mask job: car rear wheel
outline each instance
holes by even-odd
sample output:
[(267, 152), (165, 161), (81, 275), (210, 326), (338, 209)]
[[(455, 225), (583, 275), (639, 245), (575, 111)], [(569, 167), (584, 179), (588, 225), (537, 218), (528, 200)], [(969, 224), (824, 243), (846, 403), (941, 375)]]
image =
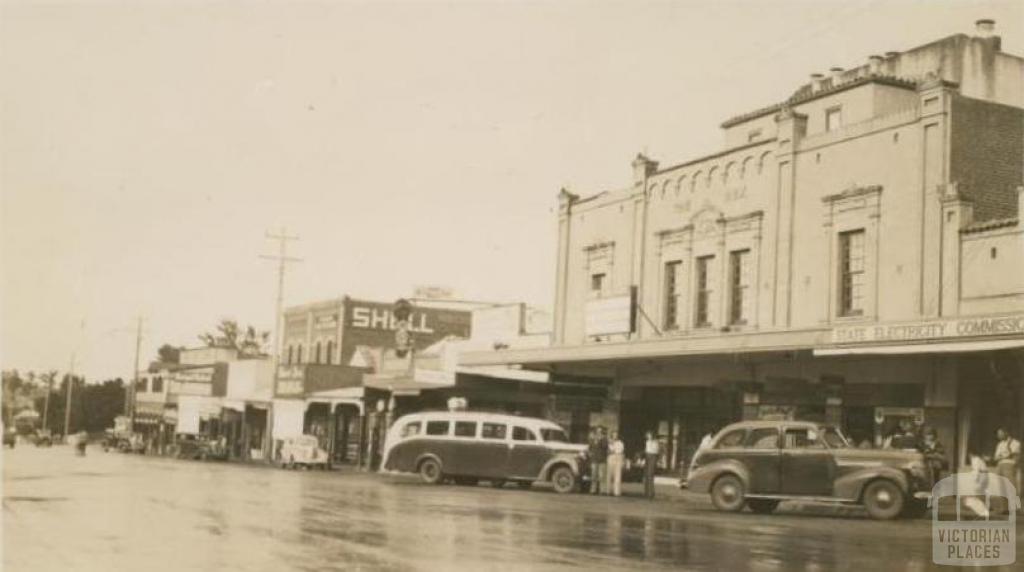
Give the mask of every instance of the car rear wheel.
[(443, 474), (439, 462), (434, 459), (427, 459), (420, 463), (419, 473), (424, 483), (431, 484), (439, 484), (443, 478)]
[(745, 504), (745, 492), (743, 484), (737, 476), (729, 474), (718, 478), (714, 483), (711, 490), (711, 499), (714, 506), (719, 510), (729, 512), (741, 511)]
[(770, 499), (748, 499), (746, 502), (751, 511), (758, 514), (770, 514), (775, 511), (781, 501)]
[(867, 511), (872, 518), (883, 520), (893, 519), (902, 512), (905, 502), (903, 492), (896, 484), (888, 480), (877, 480), (870, 483), (864, 491), (863, 502)]
[(573, 472), (569, 467), (563, 466), (558, 466), (552, 473), (551, 479), (555, 491), (562, 494), (571, 492), (575, 489), (576, 483), (576, 478)]

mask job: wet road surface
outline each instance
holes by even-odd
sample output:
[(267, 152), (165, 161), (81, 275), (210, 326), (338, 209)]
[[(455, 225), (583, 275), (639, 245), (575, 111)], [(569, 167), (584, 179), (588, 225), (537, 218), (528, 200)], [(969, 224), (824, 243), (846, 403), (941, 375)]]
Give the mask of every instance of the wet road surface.
[(258, 466), (187, 461), (109, 453), (93, 449), (82, 459), (66, 447), (43, 449), (20, 447), (3, 453), (3, 571), (148, 570), (282, 571), (287, 570), (619, 570), (628, 568), (694, 570), (951, 570), (931, 564), (930, 524), (927, 520), (874, 522), (857, 515), (810, 516), (786, 511), (768, 516), (717, 513), (705, 501), (676, 494), (662, 500), (561, 495), (539, 488), (529, 491), (488, 487), (428, 486), (409, 478), (350, 472), (293, 472)]

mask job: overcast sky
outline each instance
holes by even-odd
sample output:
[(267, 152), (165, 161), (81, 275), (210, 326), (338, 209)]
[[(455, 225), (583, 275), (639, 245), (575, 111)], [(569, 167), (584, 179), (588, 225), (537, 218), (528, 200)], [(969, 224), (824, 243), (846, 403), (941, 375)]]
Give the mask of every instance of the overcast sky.
[(909, 48), (953, 33), (972, 33), (974, 19), (994, 17), (1005, 51), (1024, 54), (1024, 2), (1003, 2), (579, 2), (522, 3), (136, 2), (3, 2), (0, 23), (0, 161), (0, 273), (0, 357), (4, 368), (66, 370), (74, 352), (78, 370), (93, 378), (132, 375), (135, 316), (145, 316), (144, 364), (162, 342), (196, 346), (196, 335), (227, 316), (268, 328), (274, 323), (275, 267), (257, 255), (275, 251), (263, 232), (282, 225), (301, 236), (291, 251), (305, 260), (287, 274), (286, 304), (301, 303), (345, 294), (388, 302), (422, 284), (451, 286), (462, 298), (552, 305), (556, 193), (562, 185), (584, 195), (629, 184), (631, 159), (641, 150), (668, 165), (722, 148), (718, 125), (724, 118), (784, 99), (812, 72), (862, 64), (870, 54)]

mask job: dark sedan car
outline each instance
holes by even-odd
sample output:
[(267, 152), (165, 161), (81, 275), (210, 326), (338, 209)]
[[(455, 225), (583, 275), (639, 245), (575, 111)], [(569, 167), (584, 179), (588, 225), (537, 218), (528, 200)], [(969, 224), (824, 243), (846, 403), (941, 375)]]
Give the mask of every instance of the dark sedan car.
[(851, 447), (841, 433), (833, 427), (811, 422), (789, 421), (751, 421), (733, 424), (722, 430), (708, 447), (698, 451), (682, 486), (696, 492), (709, 493), (716, 508), (726, 511), (738, 511), (747, 506), (754, 512), (771, 513), (782, 500), (799, 499), (863, 505), (873, 518), (884, 519), (923, 514), (933, 482), (923, 455), (915, 451), (856, 449)]

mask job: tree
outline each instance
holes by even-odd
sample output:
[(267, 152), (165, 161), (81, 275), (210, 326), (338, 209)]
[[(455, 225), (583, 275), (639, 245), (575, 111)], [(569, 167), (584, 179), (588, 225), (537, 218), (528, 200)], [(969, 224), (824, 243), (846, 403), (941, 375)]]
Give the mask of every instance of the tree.
[(268, 354), (264, 350), (271, 334), (267, 331), (258, 331), (251, 325), (247, 326), (243, 332), (236, 321), (232, 319), (222, 319), (216, 327), (216, 331), (212, 333), (208, 332), (200, 335), (199, 339), (209, 347), (232, 348), (236, 349), (241, 357), (256, 357)]
[(182, 348), (173, 346), (169, 344), (163, 344), (158, 350), (158, 358), (161, 363), (179, 363), (180, 357), (180, 353)]

